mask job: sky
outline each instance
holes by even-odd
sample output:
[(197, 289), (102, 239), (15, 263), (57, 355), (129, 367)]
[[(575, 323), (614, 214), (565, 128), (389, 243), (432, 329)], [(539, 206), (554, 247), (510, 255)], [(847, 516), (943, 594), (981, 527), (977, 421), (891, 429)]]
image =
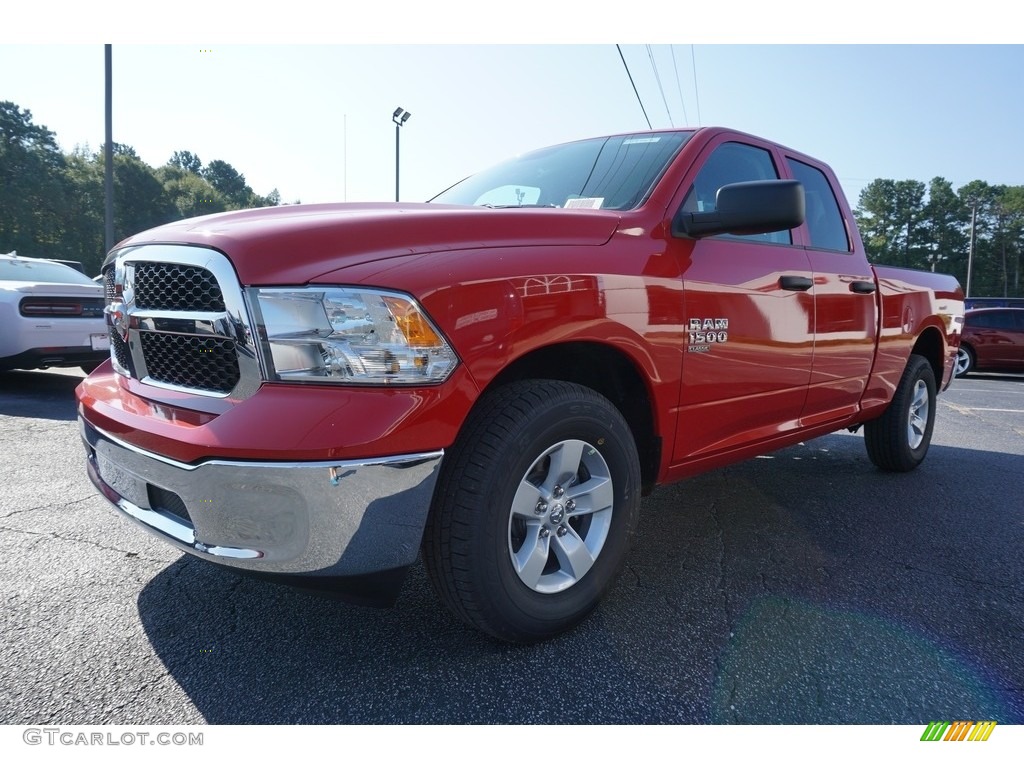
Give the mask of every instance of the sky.
[[(16, 26), (0, 29), (0, 100), (13, 101), (54, 132), (65, 152), (86, 145), (97, 151), (104, 140), (104, 41), (113, 42), (113, 141), (132, 146), (146, 163), (160, 167), (177, 150), (190, 150), (205, 163), (218, 158), (233, 165), (259, 195), (277, 188), (285, 202), (394, 200), (396, 128), (390, 117), (398, 106), (412, 114), (400, 132), (400, 197), (406, 201), (424, 201), (469, 174), (524, 151), (574, 139), (647, 128), (722, 125), (771, 139), (831, 164), (854, 206), (863, 187), (875, 177), (928, 181), (940, 175), (958, 187), (976, 178), (995, 184), (1024, 184), (1024, 97), (1024, 44), (933, 44), (926, 39), (909, 44), (807, 44), (802, 39), (827, 40), (829, 34), (752, 34), (740, 23), (735, 42), (686, 32), (669, 41), (657, 25), (595, 31), (582, 25), (581, 42), (555, 41), (511, 21), (508, 35), (484, 34), (451, 34), (447, 21), (432, 20), (434, 34), (362, 35), (325, 17), (322, 24), (294, 13), (275, 35), (276, 18), (243, 31), (217, 16), (184, 25), (179, 14), (161, 23), (107, 27), (75, 18), (72, 4), (53, 37), (9, 34)], [(413, 23), (400, 2), (391, 8), (403, 31)], [(305, 19), (309, 43), (296, 31), (295, 18)], [(610, 32), (622, 34), (621, 53), (614, 40), (601, 39)], [(778, 37), (789, 42), (764, 46), (754, 42)], [(476, 7), (533, 9), (529, 4)], [(940, 26), (933, 38), (955, 39)]]

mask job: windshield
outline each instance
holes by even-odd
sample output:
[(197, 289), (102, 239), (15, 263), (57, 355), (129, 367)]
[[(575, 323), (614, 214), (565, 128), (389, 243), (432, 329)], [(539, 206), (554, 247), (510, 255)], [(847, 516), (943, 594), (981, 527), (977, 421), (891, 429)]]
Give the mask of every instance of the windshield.
[(96, 286), (96, 284), (87, 276), (70, 267), (57, 263), (31, 259), (0, 259), (0, 280), (45, 283), (61, 283)]
[(647, 133), (591, 139), (538, 150), (515, 158), (460, 182), (434, 198), (429, 202), (497, 207), (562, 207), (624, 210), (637, 207), (646, 199), (655, 183), (679, 150), (691, 136), (693, 132)]

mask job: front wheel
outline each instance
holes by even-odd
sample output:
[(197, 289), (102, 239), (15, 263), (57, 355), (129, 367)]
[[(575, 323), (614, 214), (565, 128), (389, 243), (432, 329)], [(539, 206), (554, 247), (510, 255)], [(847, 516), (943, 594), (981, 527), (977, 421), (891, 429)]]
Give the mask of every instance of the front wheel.
[(534, 642), (550, 638), (575, 626), (593, 610), (623, 565), (639, 511), (640, 467), (633, 435), (618, 409), (597, 392), (573, 383), (533, 379), (503, 387), (486, 396), (477, 407), (445, 460), (424, 538), (424, 560), (433, 585), (443, 602), (467, 623), (499, 639), (512, 642)]
[(961, 377), (966, 375), (973, 370), (976, 364), (974, 353), (968, 346), (961, 346), (958, 350), (954, 371), (956, 377)]
[(933, 429), (936, 409), (936, 386), (934, 372), (928, 360), (920, 355), (912, 354), (897, 387), (892, 401), (885, 412), (876, 419), (865, 424), (865, 442), (869, 457), (874, 464), (884, 470), (905, 472), (913, 469), (924, 459), (929, 447)]

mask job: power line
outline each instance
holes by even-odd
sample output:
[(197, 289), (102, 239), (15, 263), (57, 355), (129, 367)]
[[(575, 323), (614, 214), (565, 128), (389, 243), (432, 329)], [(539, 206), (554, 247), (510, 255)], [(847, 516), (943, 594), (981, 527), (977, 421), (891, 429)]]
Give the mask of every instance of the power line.
[(684, 122), (689, 126), (689, 121), (681, 88), (681, 80), (679, 74), (674, 47), (674, 45), (670, 45), (670, 49), (672, 53), (672, 58), (680, 101), (684, 114)]
[(695, 62), (694, 45), (690, 44), (691, 52), (691, 63), (693, 72), (695, 96), (696, 102), (698, 127), (702, 124), (699, 101), (699, 95)]
[(617, 49), (639, 104), (643, 113), (649, 129), (653, 127), (652, 126), (640, 97), (625, 59), (619, 44), (615, 44)]
[(646, 47), (652, 67), (657, 85), (663, 101), (669, 120), (669, 125), (671, 126), (675, 124), (672, 118), (664, 92), (656, 63), (654, 59), (651, 45), (647, 44)]

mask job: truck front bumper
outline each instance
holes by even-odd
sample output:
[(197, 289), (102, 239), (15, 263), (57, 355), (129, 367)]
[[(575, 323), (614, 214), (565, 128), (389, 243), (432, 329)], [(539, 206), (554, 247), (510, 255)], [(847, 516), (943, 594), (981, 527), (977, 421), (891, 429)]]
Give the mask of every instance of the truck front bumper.
[(80, 429), (87, 453), (89, 477), (97, 488), (120, 512), (156, 536), (189, 553), (209, 561), (282, 582), (330, 590), (366, 602), (385, 603), (394, 601), (407, 567), (415, 562), (444, 451), (358, 460), (302, 462), (273, 462), (210, 460), (188, 465), (132, 446), (104, 432), (80, 417)]

